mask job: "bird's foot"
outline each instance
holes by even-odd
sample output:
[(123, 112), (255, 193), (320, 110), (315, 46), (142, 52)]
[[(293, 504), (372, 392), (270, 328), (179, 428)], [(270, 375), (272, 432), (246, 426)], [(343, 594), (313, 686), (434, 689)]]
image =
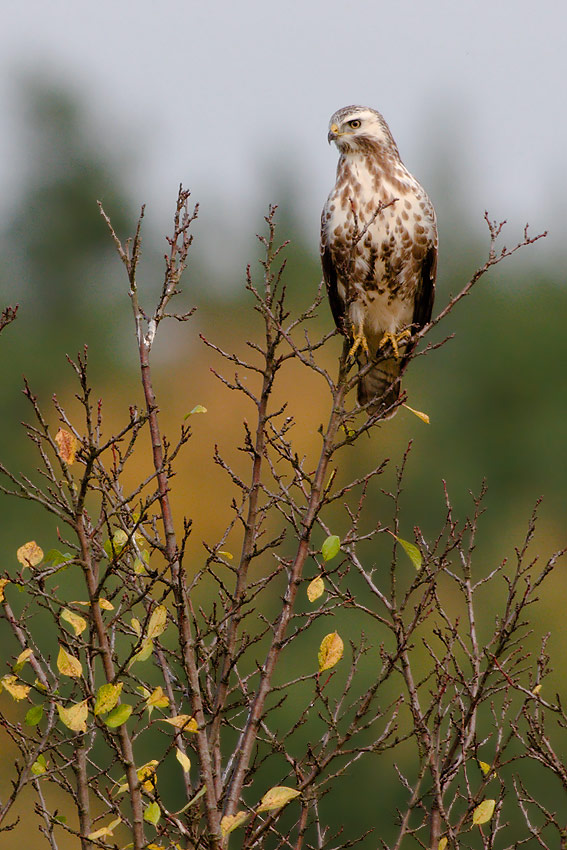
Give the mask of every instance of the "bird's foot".
[(398, 334), (394, 334), (390, 332), (385, 332), (378, 346), (379, 351), (383, 349), (389, 344), (391, 345), (395, 359), (399, 359), (400, 356), (399, 351), (399, 347), (402, 342), (403, 341), (411, 338), (411, 333), (409, 329), (406, 329)]
[(370, 355), (368, 344), (364, 332), (362, 323), (360, 323), (357, 328), (353, 323), (352, 328), (352, 332), (354, 337), (354, 341), (348, 353), (348, 359), (353, 358), (360, 347), (369, 357)]

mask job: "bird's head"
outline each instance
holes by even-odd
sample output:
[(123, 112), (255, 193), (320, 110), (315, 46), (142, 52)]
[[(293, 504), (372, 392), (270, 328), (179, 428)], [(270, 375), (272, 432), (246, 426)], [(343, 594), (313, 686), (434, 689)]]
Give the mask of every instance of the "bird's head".
[(396, 145), (386, 122), (380, 113), (368, 107), (356, 106), (347, 106), (334, 113), (330, 120), (328, 136), (328, 143), (334, 142), (341, 153), (346, 153), (365, 150), (369, 144), (376, 143), (392, 148), (397, 152)]

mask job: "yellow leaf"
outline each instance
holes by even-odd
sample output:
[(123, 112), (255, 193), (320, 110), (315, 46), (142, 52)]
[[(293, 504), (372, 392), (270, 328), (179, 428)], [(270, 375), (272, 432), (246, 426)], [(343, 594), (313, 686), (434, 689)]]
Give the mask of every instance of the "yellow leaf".
[(33, 655), (33, 651), (29, 648), (27, 648), (19, 655), (13, 667), (13, 672), (17, 674), (23, 667), (28, 659)]
[[(425, 424), (430, 424), (430, 417), (426, 413), (416, 410), (412, 408), (408, 405), (404, 403), (402, 406), (409, 410), (409, 411), (422, 420)], [(440, 847), (439, 850), (443, 850)]]
[(175, 728), (190, 732), (198, 732), (198, 725), (195, 719), (188, 715), (182, 714), (167, 718), (161, 718), (161, 721), (173, 725)]
[(344, 648), (344, 643), (336, 631), (325, 636), (320, 646), (318, 654), (319, 672), (322, 672), (335, 666), (342, 657)]
[(60, 618), (71, 625), (76, 636), (80, 635), (87, 627), (87, 622), (79, 615), (66, 608), (60, 613)]
[(220, 825), (222, 836), (225, 837), (234, 830), (245, 822), (249, 816), (247, 812), (243, 811), (238, 811), (235, 815), (222, 817)]
[(149, 639), (153, 639), (162, 634), (166, 627), (167, 623), (167, 608), (162, 605), (158, 605), (154, 610), (151, 615), (148, 625), (147, 636)]
[(150, 712), (154, 707), (163, 708), (167, 707), (169, 703), (169, 698), (164, 694), (161, 686), (158, 686), (146, 699), (146, 706)]
[(27, 697), (30, 690), (30, 686), (18, 682), (17, 675), (7, 674), (0, 679), (0, 684), (15, 700), (19, 701), (24, 699)]
[(198, 404), (183, 418), (187, 419), (190, 416), (196, 414), (202, 414), (207, 413), (207, 408), (200, 404)]
[(81, 663), (78, 659), (66, 652), (64, 648), (60, 646), (57, 661), (58, 670), (64, 675), (76, 678), (81, 677), (83, 672)]
[[(140, 782), (145, 780), (146, 782), (145, 790), (149, 790), (151, 793), (154, 789), (154, 783), (150, 782), (148, 778), (152, 776), (155, 771), (155, 766), (159, 763), (155, 760), (152, 760), (137, 770), (137, 775)], [(116, 790), (116, 794), (121, 794), (128, 790), (128, 783), (124, 775), (119, 781), (118, 787)]]
[(88, 834), (87, 838), (91, 840), (95, 840), (104, 837), (109, 836), (113, 836), (113, 832), (116, 827), (122, 822), (122, 818), (117, 818), (110, 823), (106, 826)]
[(43, 551), (35, 541), (30, 541), (17, 549), (17, 560), (25, 567), (33, 567), (39, 565), (43, 559), (44, 555)]
[(532, 694), (537, 695), (540, 693), (542, 686), (542, 684), (537, 684), (532, 690)]
[[(99, 607), (104, 610), (113, 610), (114, 606), (107, 600), (101, 597), (98, 601)], [(88, 607), (91, 603), (87, 600), (88, 601), (73, 600), (71, 604), (84, 606)]]
[(95, 715), (105, 714), (113, 709), (117, 704), (124, 684), (120, 682), (116, 684), (108, 683), (99, 687), (95, 701), (94, 712)]
[(186, 754), (178, 748), (176, 750), (176, 757), (178, 761), (181, 765), (184, 772), (187, 773), (189, 772), (191, 764), (190, 760)]
[[(484, 761), (478, 760), (479, 766), (482, 772), (485, 776), (491, 773), (492, 769), (492, 766)], [(497, 775), (494, 771), (490, 777), (493, 778)]]
[[(147, 850), (183, 850), (178, 843), (171, 843), (166, 849), (163, 844), (158, 845), (154, 843), (147, 844)], [(131, 844), (123, 849), (125, 850), (134, 846)]]
[(9, 583), (9, 579), (0, 579), (0, 602), (4, 601), (5, 596), (4, 595), (4, 590), (5, 586)]
[(158, 764), (158, 760), (153, 759), (146, 763), (137, 769), (137, 775), (139, 780), (142, 781), (146, 779), (155, 773)]
[(218, 554), (223, 556), (230, 560), (233, 560), (233, 554), (227, 551), (219, 551)]
[(323, 579), (320, 575), (310, 582), (307, 589), (307, 596), (309, 601), (312, 602), (319, 598), (323, 593), (325, 588)]
[(138, 637), (141, 637), (142, 632), (141, 628), (141, 624), (137, 618), (132, 618), (131, 621), (131, 625), (134, 631)]
[(85, 700), (80, 703), (74, 705), (69, 708), (65, 708), (61, 704), (57, 703), (57, 707), (60, 719), (65, 726), (73, 731), (80, 732), (87, 732), (87, 727), (86, 722), (88, 714), (88, 700)]
[(154, 791), (157, 784), (156, 769), (158, 761), (154, 759), (144, 765), (137, 770), (137, 775), (143, 790), (150, 793)]
[(78, 444), (77, 438), (70, 432), (62, 428), (60, 428), (55, 437), (55, 442), (57, 443), (59, 456), (65, 464), (70, 465), (74, 463)]
[[(153, 792), (156, 784), (156, 779), (152, 778), (156, 772), (156, 768), (159, 762), (154, 759), (137, 769), (137, 775), (138, 779), (142, 784), (142, 788), (147, 791)], [(125, 775), (118, 781), (118, 786), (116, 790), (116, 794), (120, 794), (128, 790), (128, 785)]]
[(494, 812), (496, 801), (492, 799), (486, 799), (476, 807), (473, 813), (472, 821), (474, 825), (480, 825), (489, 821), (492, 817)]
[(159, 762), (155, 759), (153, 759), (146, 763), (137, 769), (137, 775), (139, 780), (141, 781), (148, 776), (154, 773)]
[(438, 850), (444, 850), (447, 846), (448, 840), (446, 836), (443, 836), (439, 841), (438, 846)]
[(301, 795), (301, 791), (284, 786), (274, 786), (262, 798), (261, 803), (256, 811), (258, 812), (268, 811), (281, 808), (293, 799)]

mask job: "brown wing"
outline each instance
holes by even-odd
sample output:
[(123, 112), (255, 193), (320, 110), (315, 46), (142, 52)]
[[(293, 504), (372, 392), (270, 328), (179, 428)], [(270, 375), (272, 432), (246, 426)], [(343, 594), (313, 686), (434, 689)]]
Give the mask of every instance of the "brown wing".
[(437, 265), (437, 246), (432, 243), (425, 256), (421, 269), (420, 280), (417, 287), (414, 304), (413, 322), (413, 332), (417, 331), (424, 327), (431, 319), (435, 290), (435, 285)]
[[(431, 244), (426, 253), (420, 271), (420, 278), (416, 290), (412, 323), (412, 333), (419, 331), (429, 322), (431, 318), (434, 299), (437, 264), (437, 244)], [(407, 347), (401, 363), (401, 370), (404, 371), (415, 348), (415, 344)]]
[(336, 325), (340, 332), (344, 334), (345, 304), (338, 292), (338, 282), (336, 270), (329, 247), (325, 246), (322, 251), (321, 258), (324, 279), (331, 311)]

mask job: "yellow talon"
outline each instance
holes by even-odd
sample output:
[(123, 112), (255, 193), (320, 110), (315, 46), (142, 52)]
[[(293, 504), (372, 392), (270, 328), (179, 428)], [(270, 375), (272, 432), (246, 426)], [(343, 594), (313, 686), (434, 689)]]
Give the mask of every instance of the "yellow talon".
[(348, 358), (354, 358), (354, 355), (360, 346), (369, 357), (370, 355), (368, 344), (363, 329), (363, 323), (359, 323), (358, 330), (354, 324), (352, 326), (352, 330), (354, 337), (354, 341), (348, 354)]
[(378, 348), (381, 349), (385, 348), (389, 344), (391, 345), (395, 359), (399, 359), (400, 356), (399, 351), (399, 346), (403, 340), (411, 338), (411, 333), (409, 329), (407, 329), (396, 335), (390, 332), (385, 332), (379, 344)]

